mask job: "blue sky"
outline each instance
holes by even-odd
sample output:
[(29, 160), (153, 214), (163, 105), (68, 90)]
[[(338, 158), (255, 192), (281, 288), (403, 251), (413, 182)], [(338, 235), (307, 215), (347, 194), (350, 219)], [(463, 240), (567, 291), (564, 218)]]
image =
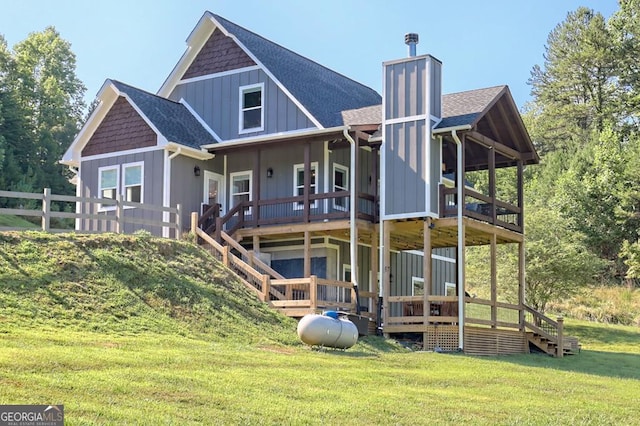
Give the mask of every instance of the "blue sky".
[(381, 90), (382, 62), (405, 56), (404, 33), (419, 32), (418, 54), (430, 53), (443, 62), (443, 91), (448, 93), (508, 83), (519, 108), (530, 99), (528, 81), (533, 64), (542, 64), (545, 43), (549, 32), (566, 17), (567, 12), (586, 5), (608, 17), (617, 9), (617, 0), (417, 0), (413, 2), (370, 0), (324, 0), (320, 1), (284, 0), (22, 0), (2, 2), (0, 6), (0, 30), (11, 47), (31, 33), (52, 25), (70, 42), (77, 57), (77, 74), (87, 87), (87, 100), (92, 100), (106, 78), (113, 78), (155, 93), (185, 50), (185, 40), (205, 10), (210, 10), (248, 29), (377, 90)]

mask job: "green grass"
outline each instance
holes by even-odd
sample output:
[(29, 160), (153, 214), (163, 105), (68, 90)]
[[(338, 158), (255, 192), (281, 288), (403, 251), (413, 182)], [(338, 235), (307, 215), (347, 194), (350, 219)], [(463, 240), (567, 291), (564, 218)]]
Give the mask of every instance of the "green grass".
[(268, 310), (211, 259), (188, 243), (159, 240), (143, 236), (113, 236), (69, 237), (32, 233), (0, 235), (0, 401), (4, 404), (64, 404), (67, 425), (118, 424), (478, 424), (640, 424), (637, 409), (640, 398), (640, 330), (636, 327), (603, 325), (567, 319), (567, 333), (579, 337), (584, 348), (579, 355), (558, 359), (540, 355), (482, 357), (409, 351), (380, 338), (365, 338), (348, 351), (316, 351), (299, 344), (295, 336), (295, 323)]
[(0, 227), (21, 228), (37, 228), (37, 225), (19, 216), (7, 215), (0, 215)]

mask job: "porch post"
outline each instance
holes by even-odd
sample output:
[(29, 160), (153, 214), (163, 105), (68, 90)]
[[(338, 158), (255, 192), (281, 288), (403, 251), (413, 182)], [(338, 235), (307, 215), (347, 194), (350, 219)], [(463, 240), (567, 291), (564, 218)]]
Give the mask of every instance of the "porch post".
[(378, 182), (379, 154), (379, 148), (375, 145), (372, 149), (372, 162), (373, 160), (372, 168), (371, 185), (373, 186), (372, 191), (374, 198), (373, 213), (374, 223), (379, 222), (379, 212), (378, 203), (379, 199), (378, 186)]
[[(382, 276), (383, 284), (383, 290), (384, 294), (383, 299), (382, 322), (383, 324), (387, 324), (387, 320), (390, 316), (389, 307), (390, 288), (391, 284), (390, 273), (390, 235), (392, 226), (392, 222), (388, 222), (384, 224), (383, 234), (384, 232), (383, 241), (383, 262), (384, 268)], [(388, 337), (388, 333), (384, 333), (385, 337)]]
[(431, 292), (432, 282), (432, 259), (431, 254), (432, 250), (431, 235), (431, 230), (432, 218), (428, 217), (423, 223), (423, 278), (424, 282), (423, 301), (423, 312), (424, 318), (423, 323), (427, 325), (430, 312), (430, 306), (429, 297)]
[(495, 225), (497, 217), (496, 210), (496, 179), (495, 156), (495, 149), (490, 146), (488, 154), (488, 161), (489, 183), (489, 196), (491, 200), (491, 207), (490, 211), (491, 219), (491, 223)]
[(310, 277), (311, 273), (311, 249), (310, 232), (305, 230), (304, 235), (304, 277), (306, 278)]
[(490, 251), (490, 266), (491, 304), (491, 327), (496, 329), (497, 313), (497, 305), (496, 307), (497, 299), (497, 237), (495, 233), (491, 234)]
[(260, 170), (260, 149), (256, 149), (254, 157), (253, 176), (253, 181), (252, 208), (252, 212), (254, 227), (257, 227), (259, 219), (260, 214), (258, 204), (260, 196), (260, 183), (261, 179)]
[(310, 144), (308, 141), (304, 146), (304, 182), (303, 201), (304, 205), (303, 210), (303, 221), (308, 224), (310, 217), (310, 201), (311, 175)]
[(521, 212), (518, 218), (518, 224), (522, 229), (523, 234), (524, 232), (524, 205), (523, 182), (523, 161), (518, 159), (517, 166), (517, 206), (520, 208)]
[(518, 244), (518, 291), (519, 313), (519, 321), (520, 329), (523, 333), (525, 329), (524, 322), (524, 316), (525, 292), (525, 246), (523, 241)]
[(371, 271), (371, 275), (369, 289), (370, 293), (374, 295), (370, 298), (371, 302), (369, 306), (371, 310), (370, 313), (376, 314), (378, 311), (378, 298), (377, 296), (379, 292), (378, 285), (378, 276), (379, 272), (378, 259), (378, 235), (374, 230), (371, 237), (371, 250), (370, 255)]

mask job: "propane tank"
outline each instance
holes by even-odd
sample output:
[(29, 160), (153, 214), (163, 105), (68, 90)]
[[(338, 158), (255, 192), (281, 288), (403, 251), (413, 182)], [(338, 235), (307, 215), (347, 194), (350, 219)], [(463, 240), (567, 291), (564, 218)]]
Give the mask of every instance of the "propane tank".
[(297, 332), (300, 339), (306, 344), (312, 346), (321, 346), (334, 348), (345, 349), (352, 347), (357, 341), (358, 337), (358, 330), (355, 324), (345, 317), (341, 317), (337, 311), (327, 311), (323, 315), (313, 314), (305, 315), (300, 321), (297, 328)]

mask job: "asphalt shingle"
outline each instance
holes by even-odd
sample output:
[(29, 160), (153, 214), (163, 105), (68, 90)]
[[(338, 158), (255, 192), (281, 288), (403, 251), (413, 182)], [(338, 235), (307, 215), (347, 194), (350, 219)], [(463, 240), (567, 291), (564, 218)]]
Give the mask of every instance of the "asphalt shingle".
[(235, 36), (287, 89), (325, 128), (343, 125), (342, 111), (356, 109), (381, 103), (381, 97), (376, 91), (264, 38), (217, 15), (211, 14), (227, 31)]

